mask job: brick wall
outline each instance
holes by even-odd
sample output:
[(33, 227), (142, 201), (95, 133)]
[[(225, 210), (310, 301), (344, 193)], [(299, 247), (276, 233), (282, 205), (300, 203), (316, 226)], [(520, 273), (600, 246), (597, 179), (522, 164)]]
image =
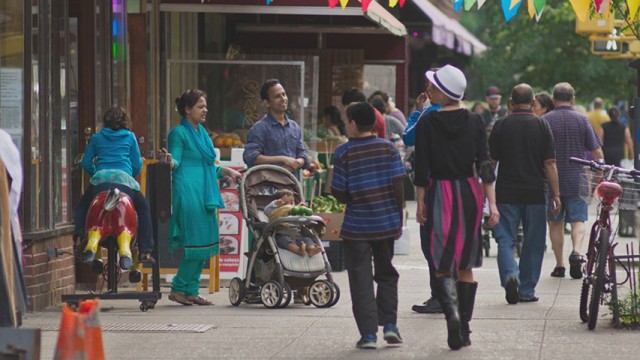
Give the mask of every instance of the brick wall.
[[(51, 306), (60, 305), (61, 294), (72, 294), (75, 289), (75, 270), (73, 252), (73, 240), (71, 235), (64, 235), (40, 240), (35, 242), (25, 250), (24, 255), (25, 260), (24, 267), (24, 274), (29, 301), (29, 311), (38, 311)], [(49, 258), (46, 249), (56, 247), (66, 253), (54, 258)]]

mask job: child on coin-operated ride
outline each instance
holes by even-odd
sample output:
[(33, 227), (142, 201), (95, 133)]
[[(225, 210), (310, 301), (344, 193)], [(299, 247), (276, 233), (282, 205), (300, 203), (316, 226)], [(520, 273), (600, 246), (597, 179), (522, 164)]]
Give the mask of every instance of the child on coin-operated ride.
[[(88, 239), (83, 258), (84, 262), (92, 262), (98, 250), (99, 242), (103, 235), (100, 228), (93, 224), (90, 229), (85, 229), (88, 211), (94, 197), (102, 192), (108, 191), (115, 188), (126, 194), (131, 198), (137, 214), (137, 235), (135, 229), (130, 229), (123, 231), (117, 235), (121, 268), (128, 270), (133, 266), (133, 262), (130, 244), (132, 237), (136, 235), (138, 247), (138, 260), (144, 262), (153, 261), (151, 254), (153, 246), (152, 229), (149, 205), (140, 191), (140, 186), (134, 177), (138, 175), (142, 168), (142, 159), (135, 134), (130, 129), (130, 120), (125, 110), (120, 106), (114, 105), (103, 115), (103, 128), (91, 137), (91, 141), (87, 144), (82, 161), (82, 167), (91, 175), (90, 185), (86, 190), (74, 211), (75, 229), (75, 237), (82, 237), (86, 230)], [(129, 224), (131, 219), (126, 219)]]

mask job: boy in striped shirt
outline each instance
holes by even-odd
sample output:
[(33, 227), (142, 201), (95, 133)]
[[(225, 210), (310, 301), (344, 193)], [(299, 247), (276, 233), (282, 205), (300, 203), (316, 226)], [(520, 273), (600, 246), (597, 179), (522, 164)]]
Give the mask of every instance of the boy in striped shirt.
[[(343, 239), (354, 315), (361, 337), (355, 347), (367, 349), (376, 348), (378, 326), (383, 325), (383, 338), (389, 344), (399, 344), (403, 341), (396, 326), (398, 298), (397, 294), (398, 274), (392, 263), (394, 248), (394, 241), (400, 238), (402, 231), (403, 193), (403, 178), (407, 175), (395, 146), (390, 141), (376, 137), (372, 132), (375, 121), (375, 111), (368, 103), (352, 103), (347, 109), (347, 121), (346, 126), (349, 142), (341, 145), (336, 149), (334, 160), (334, 170), (331, 186), (332, 194), (340, 201), (347, 204), (345, 216), (340, 235)], [(377, 282), (377, 294), (374, 294), (373, 279)], [(372, 267), (372, 255), (375, 271), (374, 275)]]

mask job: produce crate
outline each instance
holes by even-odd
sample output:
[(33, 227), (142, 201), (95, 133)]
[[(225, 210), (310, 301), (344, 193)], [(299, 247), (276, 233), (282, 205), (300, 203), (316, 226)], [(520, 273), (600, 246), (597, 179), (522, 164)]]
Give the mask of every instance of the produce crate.
[(333, 272), (346, 270), (345, 255), (342, 241), (323, 241), (323, 246), (325, 249), (325, 251)]
[(329, 240), (331, 241), (342, 240), (340, 237), (340, 231), (342, 224), (344, 220), (344, 213), (317, 213), (313, 214), (323, 218), (326, 226), (324, 235), (322, 236), (322, 240)]

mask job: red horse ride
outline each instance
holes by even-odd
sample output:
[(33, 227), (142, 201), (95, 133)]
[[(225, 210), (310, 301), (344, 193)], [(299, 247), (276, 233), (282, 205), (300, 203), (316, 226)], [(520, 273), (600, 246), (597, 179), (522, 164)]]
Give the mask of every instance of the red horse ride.
[(100, 245), (110, 239), (115, 239), (118, 247), (119, 264), (122, 270), (130, 270), (134, 265), (131, 247), (131, 242), (135, 235), (137, 230), (137, 215), (131, 198), (126, 194), (115, 188), (109, 190), (102, 192), (95, 196), (90, 205), (86, 218), (87, 242), (83, 254), (83, 260), (89, 263), (94, 262), (95, 256), (99, 251)]

